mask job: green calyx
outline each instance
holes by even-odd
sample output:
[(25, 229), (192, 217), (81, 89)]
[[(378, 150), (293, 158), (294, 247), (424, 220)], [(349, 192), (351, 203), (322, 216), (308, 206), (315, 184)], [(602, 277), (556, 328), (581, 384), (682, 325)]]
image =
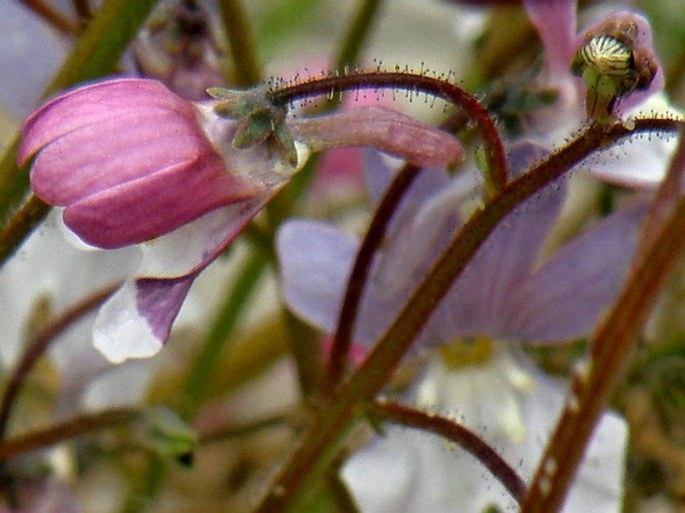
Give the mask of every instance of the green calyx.
[(207, 89), (208, 94), (220, 101), (213, 109), (221, 117), (238, 120), (238, 126), (232, 141), (233, 146), (238, 149), (244, 149), (260, 144), (266, 144), (275, 151), (292, 167), (297, 167), (298, 159), (295, 143), (286, 125), (287, 111), (285, 107), (274, 105), (270, 98), (268, 87), (263, 85), (247, 90), (233, 90), (217, 87)]

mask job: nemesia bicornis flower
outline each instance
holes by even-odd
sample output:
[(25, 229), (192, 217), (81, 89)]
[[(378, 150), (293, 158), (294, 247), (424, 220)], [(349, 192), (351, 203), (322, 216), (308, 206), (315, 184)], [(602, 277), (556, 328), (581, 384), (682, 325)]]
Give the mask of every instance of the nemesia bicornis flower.
[[(544, 82), (558, 91), (559, 97), (554, 106), (536, 119), (541, 138), (546, 144), (555, 145), (573, 132), (589, 117), (609, 118), (613, 116), (624, 118), (638, 115), (642, 112), (682, 119), (682, 113), (668, 104), (663, 92), (664, 78), (653, 45), (650, 24), (646, 18), (634, 11), (617, 11), (603, 18), (581, 32), (577, 32), (577, 0), (524, 0), (524, 6), (543, 43), (545, 58)], [(635, 140), (616, 148), (609, 148), (582, 167), (602, 179), (635, 189), (654, 188), (663, 178), (667, 163), (674, 149), (674, 141), (659, 138), (649, 141)]]
[[(305, 162), (309, 152), (338, 146), (370, 144), (421, 165), (442, 164), (460, 158), (464, 152), (455, 138), (382, 106), (310, 118), (293, 118), (264, 100), (265, 89), (231, 92), (213, 91), (220, 98), (198, 104), (180, 98), (158, 81), (126, 78), (92, 84), (67, 92), (44, 105), (25, 121), (18, 158), (21, 165), (32, 159), (31, 182), (34, 193), (49, 204), (64, 207), (64, 223), (85, 243), (107, 250), (140, 243), (142, 258), (137, 272), (101, 310), (94, 331), (94, 343), (112, 362), (155, 354), (168, 337), (171, 326), (195, 277), (227, 247), (244, 226)], [(281, 117), (265, 121), (264, 115)]]
[[(564, 388), (539, 372), (521, 351), (521, 343), (553, 344), (588, 334), (602, 312), (616, 296), (633, 253), (639, 224), (647, 208), (643, 202), (628, 205), (566, 244), (540, 264), (539, 251), (560, 212), (565, 195), (564, 183), (557, 183), (525, 202), (503, 220), (453, 285), (416, 341), (416, 348), (440, 347), (440, 358), (433, 358), (412, 397), (421, 406), (447, 411), (477, 431), (499, 451), (528, 477), (542, 449), (541, 438), (552, 428), (565, 398)], [(369, 347), (382, 335), (460, 224), (460, 207), (473, 191), (459, 179), (450, 181), (440, 169), (425, 169), (400, 208), (373, 267), (360, 308), (353, 339)], [(410, 504), (421, 505), (421, 511), (449, 511), (480, 512), (491, 502), (510, 504), (500, 492), (476, 479), (467, 480), (463, 487), (437, 485), (449, 478), (480, 475), (471, 458), (439, 457), (429, 474), (419, 472), (411, 465), (399, 466), (398, 452), (405, 443), (386, 439), (375, 441), (346, 467), (345, 474), (364, 511), (383, 511), (389, 497), (413, 497), (397, 511), (415, 511)], [(326, 331), (334, 330), (348, 275), (359, 244), (355, 239), (330, 226), (314, 221), (292, 220), (282, 226), (278, 239), (284, 297), (293, 311)], [(590, 501), (597, 511), (614, 513), (621, 503), (622, 466), (626, 439), (625, 422), (608, 413), (595, 435), (604, 441), (594, 446), (573, 490), (566, 512), (581, 512)], [(510, 151), (510, 168), (515, 174), (541, 155), (540, 150), (525, 143)], [(377, 178), (389, 175), (380, 159), (370, 160), (373, 196), (383, 189)], [(414, 451), (407, 461), (423, 458), (420, 446), (403, 450)], [(381, 469), (390, 465), (388, 455), (392, 455), (394, 482)], [(601, 458), (599, 470), (592, 462)], [(384, 478), (368, 480), (376, 473)]]

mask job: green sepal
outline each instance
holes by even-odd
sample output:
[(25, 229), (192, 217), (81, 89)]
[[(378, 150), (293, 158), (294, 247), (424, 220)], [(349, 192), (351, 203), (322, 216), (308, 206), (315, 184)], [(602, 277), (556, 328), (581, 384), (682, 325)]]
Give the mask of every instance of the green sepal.
[(218, 87), (209, 88), (206, 92), (219, 101), (213, 110), (221, 117), (238, 120), (238, 127), (232, 141), (233, 146), (238, 149), (243, 149), (264, 143), (270, 144), (283, 160), (293, 167), (297, 167), (298, 159), (297, 152), (294, 140), (286, 126), (286, 107), (275, 106), (269, 99), (267, 86), (260, 86), (252, 89), (236, 91)]
[(232, 142), (234, 147), (240, 149), (248, 148), (255, 145), (265, 142), (266, 140), (276, 129), (275, 123), (272, 114), (268, 111), (263, 110), (250, 113), (245, 119), (241, 121), (235, 134)]

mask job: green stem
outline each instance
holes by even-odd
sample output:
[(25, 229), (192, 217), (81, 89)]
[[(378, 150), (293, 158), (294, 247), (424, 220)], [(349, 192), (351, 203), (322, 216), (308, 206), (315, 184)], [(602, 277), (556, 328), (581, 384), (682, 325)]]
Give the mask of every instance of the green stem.
[(218, 363), (221, 359), (221, 354), (226, 348), (227, 343), (230, 339), (229, 335), (234, 329), (240, 319), (254, 292), (261, 276), (266, 268), (266, 259), (260, 252), (253, 252), (249, 256), (219, 311), (194, 360), (187, 375), (185, 383), (182, 388), (181, 403), (179, 407), (179, 413), (183, 419), (190, 419), (202, 403), (202, 399), (206, 391)]
[(335, 62), (337, 69), (342, 70), (349, 66), (354, 66), (358, 63), (360, 54), (365, 45), (372, 30), (375, 21), (378, 19), (382, 4), (382, 0), (362, 0), (360, 7), (346, 32), (346, 34)]
[(50, 210), (50, 206), (32, 194), (15, 215), (13, 216), (0, 234), (0, 268), (2, 268), (9, 258), (14, 254), (21, 244), (26, 238), (46, 216)]
[(220, 0), (219, 5), (221, 16), (227, 35), (234, 67), (236, 85), (243, 87), (254, 86), (262, 81), (262, 77), (255, 51), (255, 40), (252, 29), (248, 21), (248, 17), (240, 0)]
[(675, 120), (636, 120), (634, 131), (617, 124), (608, 127), (592, 125), (566, 146), (508, 185), (502, 193), (492, 198), (484, 208), (475, 212), (453, 239), (403, 308), (391, 326), (376, 344), (366, 360), (332, 399), (323, 405), (267, 493), (254, 511), (261, 513), (279, 513), (292, 506), (327, 468), (344, 436), (360, 417), (364, 403), (369, 401), (382, 389), (394, 372), (414, 340), (452, 284), (500, 221), (516, 207), (561, 176), (592, 153), (625, 137), (647, 130), (674, 131), (680, 125)]
[(210, 432), (202, 434), (199, 439), (198, 444), (205, 445), (243, 437), (251, 435), (263, 430), (286, 425), (293, 419), (291, 415), (278, 414), (268, 417), (259, 419), (253, 422), (239, 426), (229, 426)]
[[(230, 339), (229, 334), (233, 331), (249, 302), (250, 297), (254, 292), (260, 276), (266, 268), (266, 259), (260, 252), (256, 251), (249, 256), (213, 322), (189, 371), (181, 391), (178, 412), (183, 419), (191, 419), (201, 405), (221, 357), (221, 353), (226, 350), (227, 343)], [(166, 474), (166, 468), (163, 460), (158, 455), (153, 455), (148, 459), (147, 467), (137, 485), (124, 503), (121, 513), (141, 512), (146, 508), (157, 494)]]

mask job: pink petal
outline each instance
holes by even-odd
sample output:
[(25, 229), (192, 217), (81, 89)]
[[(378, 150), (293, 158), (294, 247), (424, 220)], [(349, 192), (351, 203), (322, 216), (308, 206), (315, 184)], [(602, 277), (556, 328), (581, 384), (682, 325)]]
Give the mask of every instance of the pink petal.
[(31, 156), (48, 144), (72, 131), (98, 123), (116, 122), (117, 116), (129, 112), (141, 112), (141, 118), (153, 111), (164, 112), (175, 112), (176, 116), (190, 120), (194, 119), (194, 112), (191, 104), (169, 91), (162, 83), (153, 80), (129, 78), (105, 81), (78, 88), (64, 94), (45, 104), (27, 119), (22, 128), (23, 140), (18, 153), (21, 165)]
[(178, 97), (156, 81), (136, 79), (121, 79), (91, 85), (69, 92), (48, 103), (26, 121), (20, 157), (22, 162), (38, 151), (31, 173), (32, 187), (36, 194), (49, 203), (67, 207), (64, 216), (66, 224), (87, 243), (109, 249), (153, 239), (195, 219), (218, 207), (251, 198), (260, 191), (260, 184), (252, 185), (230, 173), (223, 159), (214, 149), (201, 128), (192, 104)]
[(254, 196), (257, 192), (225, 172), (221, 163), (204, 160), (200, 157), (194, 161), (181, 163), (146, 177), (111, 188), (74, 203), (66, 208), (64, 214), (65, 223), (84, 241), (99, 247), (111, 249), (152, 239), (169, 232), (221, 206), (243, 201)]

